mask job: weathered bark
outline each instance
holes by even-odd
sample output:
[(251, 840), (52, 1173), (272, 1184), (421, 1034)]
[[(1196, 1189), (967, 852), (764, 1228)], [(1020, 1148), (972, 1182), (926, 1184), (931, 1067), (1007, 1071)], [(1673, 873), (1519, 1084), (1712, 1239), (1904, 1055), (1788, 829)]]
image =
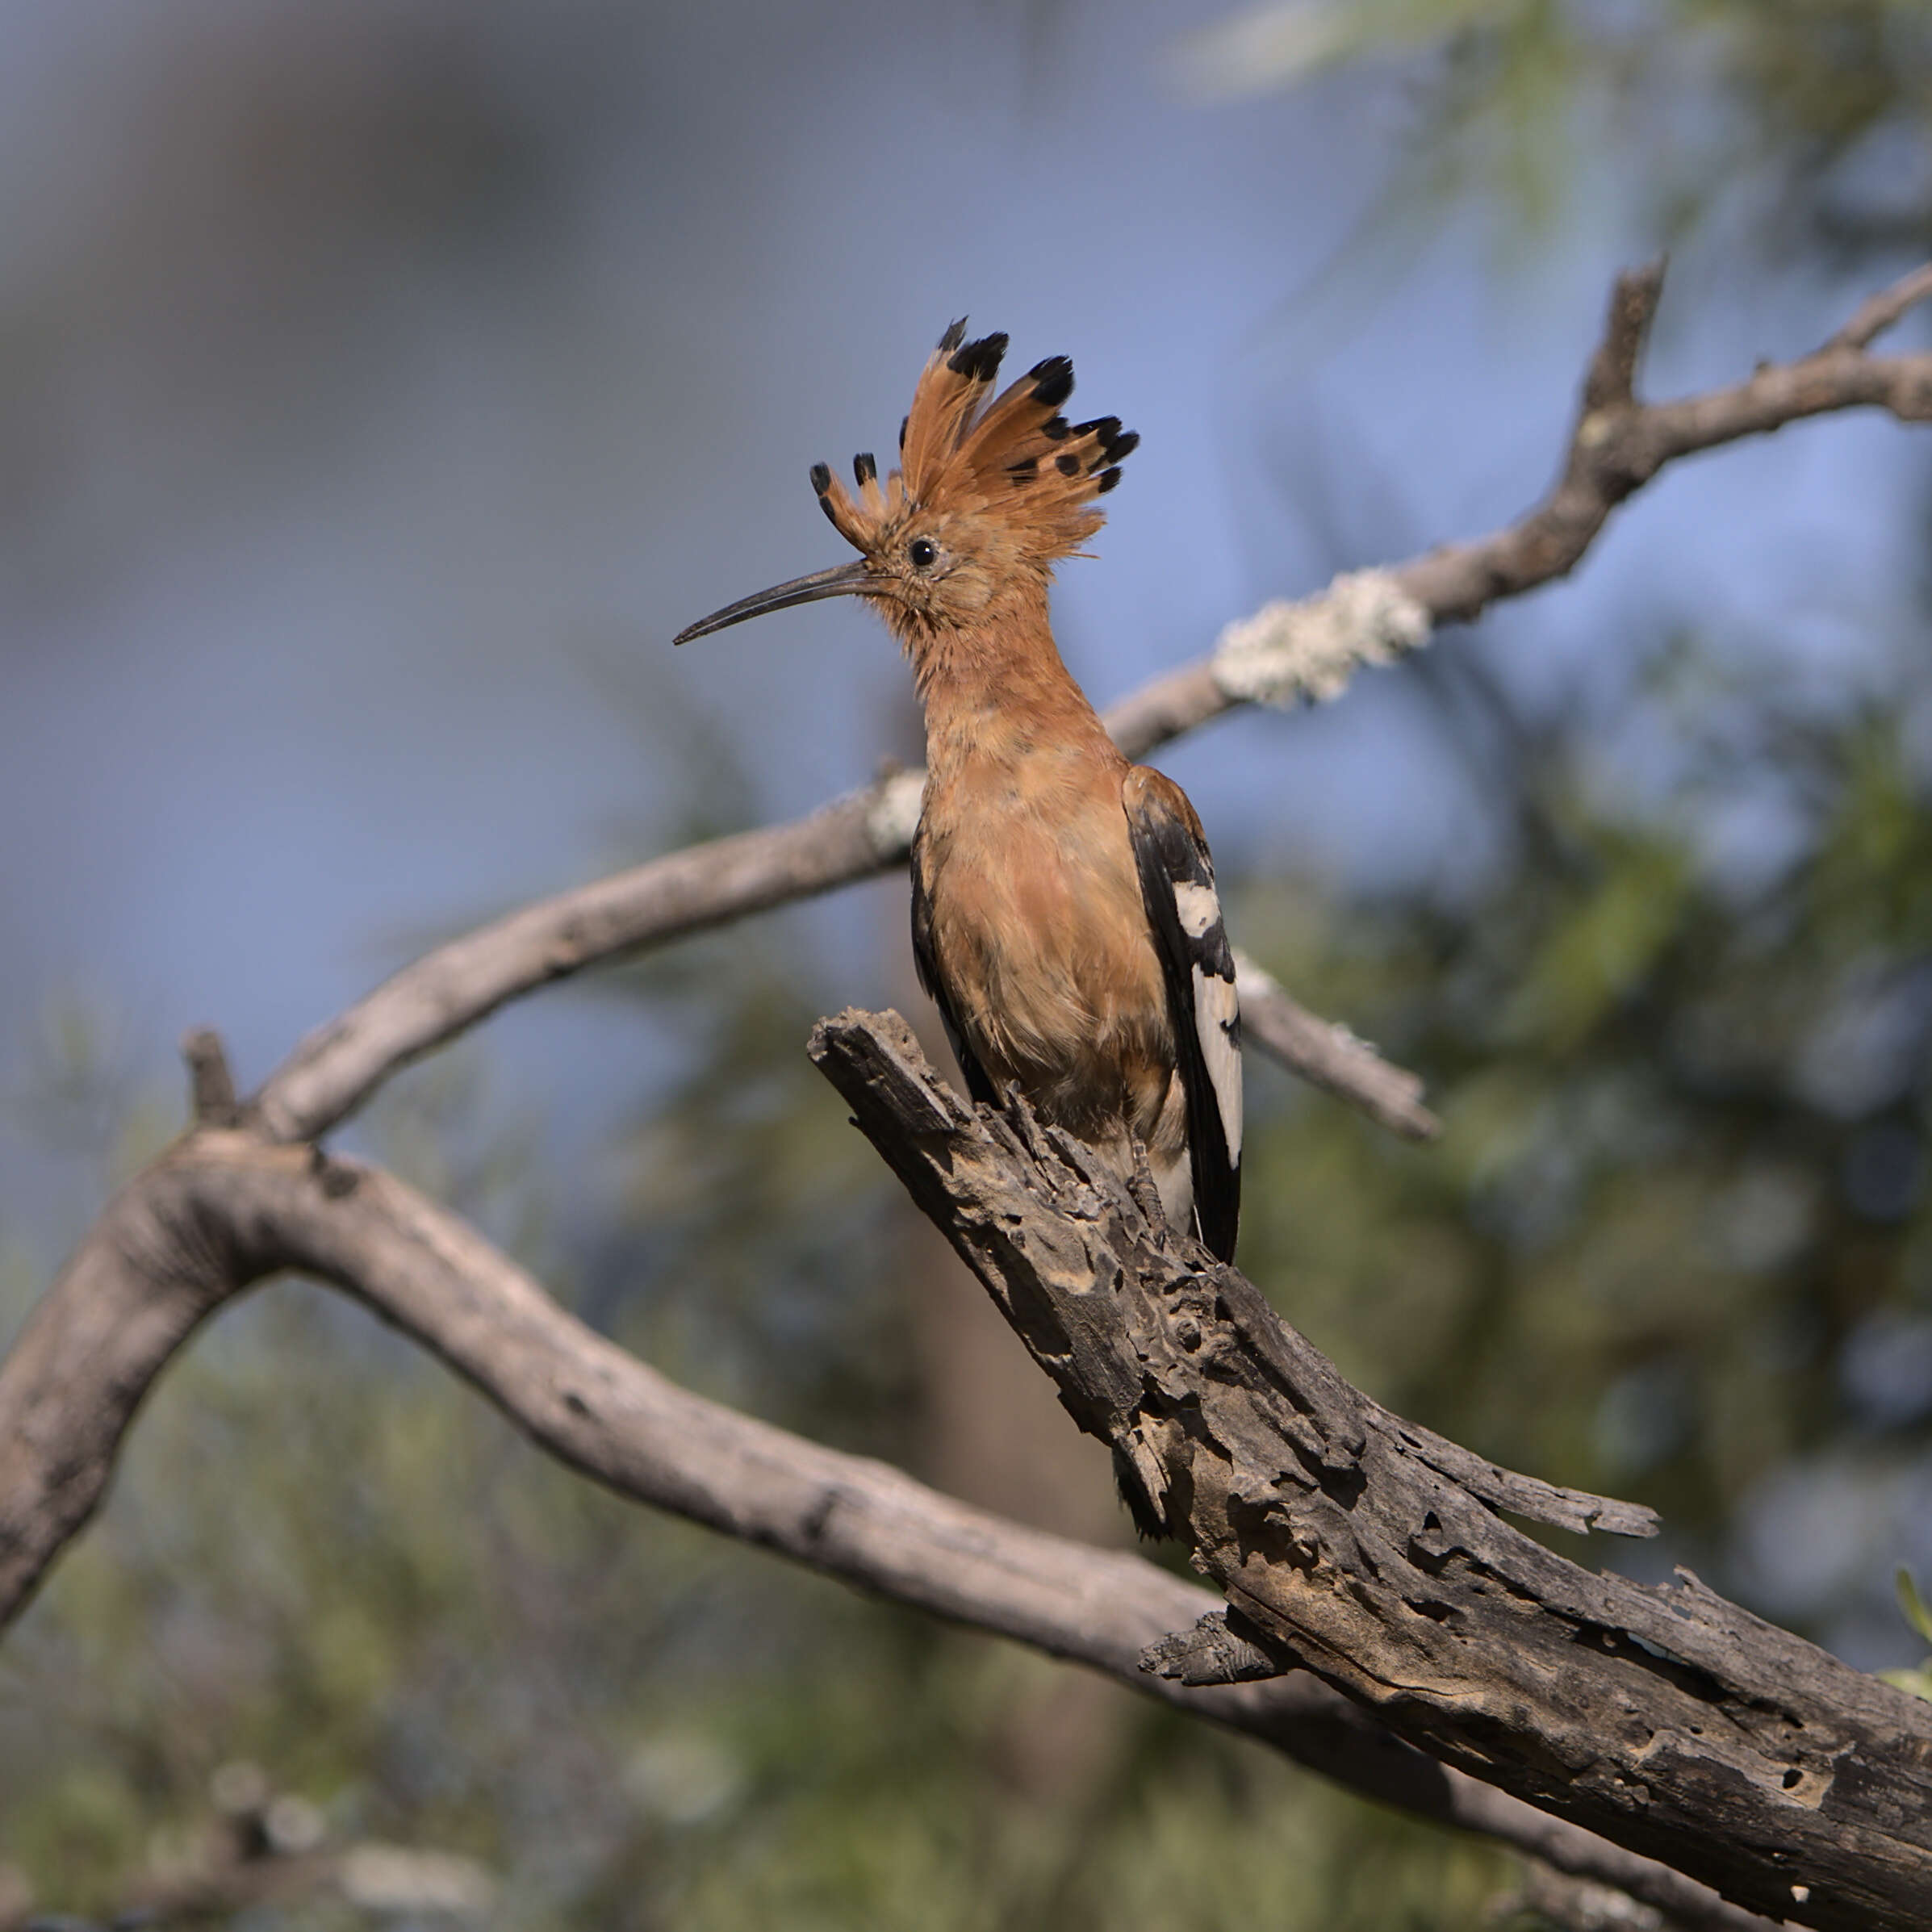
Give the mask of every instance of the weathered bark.
[(1508, 1474), (1391, 1416), (1355, 1390), (1238, 1274), (1162, 1224), (1152, 1189), (1128, 1190), (1080, 1144), (1035, 1123), (1022, 1103), (1005, 1116), (964, 1104), (939, 1081), (898, 1016), (847, 1013), (816, 1030), (813, 1053), (894, 1171), (979, 1275), (1081, 1427), (1113, 1445), (1137, 1514), (1188, 1545), (1197, 1566), (1225, 1592), (1230, 1610), (1151, 1648), (1147, 1666), (1186, 1683), (1225, 1681), (1306, 1666), (1359, 1701), (1414, 1745), (1523, 1799), (1700, 1880), (1746, 1909), (1835, 1932), (1917, 1932), (1932, 1921), (1932, 1708), (1744, 1612), (1695, 1582), (1654, 1588), (1581, 1569), (1532, 1539), (1499, 1513), (1641, 1532), (1646, 1513)]
[(1563, 1870), (1623, 1888), (1698, 1932), (1762, 1932), (1762, 1925), (1694, 1882), (1422, 1756), (1332, 1690), (1308, 1675), (1199, 1688), (1140, 1671), (1143, 1649), (1212, 1610), (1215, 1599), (1140, 1558), (1025, 1528), (930, 1490), (888, 1465), (835, 1452), (691, 1394), (583, 1326), (465, 1223), (387, 1174), (214, 1124), (189, 1135), (117, 1194), (31, 1318), (0, 1370), (0, 1622), (16, 1616), (61, 1551), (94, 1512), (139, 1407), (177, 1350), (224, 1302), (278, 1271), (295, 1269), (342, 1288), (464, 1377), (547, 1452), (627, 1498), (663, 1508), (893, 1600), (1076, 1661), (1200, 1717), (1253, 1736), (1362, 1795), (1497, 1839)]

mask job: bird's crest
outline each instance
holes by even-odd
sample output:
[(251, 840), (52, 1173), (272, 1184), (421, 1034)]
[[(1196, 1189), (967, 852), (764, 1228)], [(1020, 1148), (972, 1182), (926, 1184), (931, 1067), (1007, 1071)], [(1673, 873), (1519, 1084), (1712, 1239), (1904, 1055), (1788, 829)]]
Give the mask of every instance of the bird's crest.
[(881, 484), (872, 456), (861, 454), (854, 462), (856, 496), (822, 463), (811, 472), (813, 485), (829, 519), (853, 546), (872, 555), (914, 514), (980, 519), (997, 525), (1016, 551), (1043, 567), (1077, 550), (1105, 521), (1095, 500), (1119, 481), (1119, 464), (1140, 440), (1112, 416), (1071, 424), (1060, 411), (1074, 387), (1072, 363), (1063, 355), (1043, 359), (993, 399), (991, 391), (1009, 340), (1003, 332), (966, 342), (963, 318), (947, 328), (922, 370), (901, 432), (901, 464)]

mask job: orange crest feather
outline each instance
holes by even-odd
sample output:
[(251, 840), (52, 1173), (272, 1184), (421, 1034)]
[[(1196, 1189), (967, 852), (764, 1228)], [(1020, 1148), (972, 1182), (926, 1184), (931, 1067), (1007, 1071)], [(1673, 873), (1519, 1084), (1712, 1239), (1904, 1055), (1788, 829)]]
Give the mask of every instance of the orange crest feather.
[(1064, 355), (1043, 360), (987, 403), (1009, 338), (1002, 332), (966, 343), (964, 319), (948, 328), (921, 374), (901, 435), (901, 465), (880, 485), (870, 454), (855, 458), (855, 497), (821, 463), (811, 477), (827, 516), (854, 547), (869, 554), (915, 512), (985, 519), (999, 525), (1016, 550), (1043, 565), (1074, 551), (1099, 529), (1105, 519), (1095, 500), (1118, 483), (1121, 462), (1140, 440), (1112, 416), (1073, 425), (1058, 412), (1074, 387), (1072, 364)]

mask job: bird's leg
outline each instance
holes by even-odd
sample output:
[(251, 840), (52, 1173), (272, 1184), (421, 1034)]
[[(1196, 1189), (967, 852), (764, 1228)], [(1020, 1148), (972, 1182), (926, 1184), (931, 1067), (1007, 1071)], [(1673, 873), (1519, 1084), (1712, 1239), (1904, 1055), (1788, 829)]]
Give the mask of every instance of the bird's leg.
[(1004, 1116), (1028, 1154), (1038, 1162), (1049, 1158), (1042, 1125), (1017, 1080), (1006, 1082), (1002, 1096)]
[(1159, 1237), (1165, 1237), (1171, 1227), (1151, 1167), (1147, 1145), (1140, 1135), (1129, 1129), (1129, 1140), (1132, 1157), (1132, 1168), (1127, 1180), (1128, 1192)]

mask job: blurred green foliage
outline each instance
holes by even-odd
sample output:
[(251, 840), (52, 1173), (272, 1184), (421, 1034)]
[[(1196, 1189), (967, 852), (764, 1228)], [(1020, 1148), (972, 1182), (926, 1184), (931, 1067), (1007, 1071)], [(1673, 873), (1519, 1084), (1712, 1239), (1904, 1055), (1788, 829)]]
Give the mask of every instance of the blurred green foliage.
[[(1875, 1388), (1860, 1407), (1874, 1337), (1917, 1336), (1932, 1311), (1923, 1200), (1923, 1093), (1931, 1003), (1925, 924), (1932, 821), (1896, 696), (1821, 721), (1768, 692), (1734, 693), (1699, 725), (1681, 782), (1638, 803), (1590, 801), (1588, 729), (1523, 729), (1497, 772), (1515, 773), (1516, 852), (1473, 896), (1443, 906), (1399, 901), (1328, 925), (1278, 909), (1284, 975), (1319, 1007), (1345, 1002), (1397, 1057), (1430, 1069), (1448, 1125), (1435, 1149), (1394, 1148), (1296, 1105), (1257, 1137), (1244, 1257), (1263, 1279), (1283, 1282), (1290, 1311), (1388, 1401), (1504, 1461), (1600, 1489), (1637, 1482), (1667, 1517), (1679, 1554), (1719, 1564), (1732, 1514), (1767, 1474), (1855, 1429), (1868, 1453), (1923, 1453), (1932, 1386)], [(1755, 875), (1725, 868), (1700, 834), (1727, 784), (1733, 808), (1778, 819), (1792, 851)], [(1654, 734), (1669, 728), (1652, 697), (1630, 699)], [(1278, 898), (1248, 908), (1250, 930)]]
[[(1909, 1568), (1901, 1566), (1896, 1572), (1896, 1586), (1901, 1615), (1918, 1636), (1932, 1644), (1932, 1608), (1928, 1607)], [(1888, 1682), (1921, 1698), (1932, 1700), (1932, 1656), (1917, 1666), (1891, 1670), (1880, 1673)]]
[(1875, 249), (1926, 253), (1932, 237), (1932, 16), (1921, 0), (1276, 0), (1233, 14), (1184, 45), (1181, 65), (1191, 82), (1211, 95), (1294, 87), (1374, 59), (1399, 61), (1414, 109), (1409, 136), (1380, 212), (1402, 219), (1462, 199), (1489, 209), (1507, 235), (1541, 237), (1574, 201), (1610, 193), (1634, 199), (1659, 240), (1672, 238), (1715, 213), (1775, 254), (1824, 249), (1862, 257)]

